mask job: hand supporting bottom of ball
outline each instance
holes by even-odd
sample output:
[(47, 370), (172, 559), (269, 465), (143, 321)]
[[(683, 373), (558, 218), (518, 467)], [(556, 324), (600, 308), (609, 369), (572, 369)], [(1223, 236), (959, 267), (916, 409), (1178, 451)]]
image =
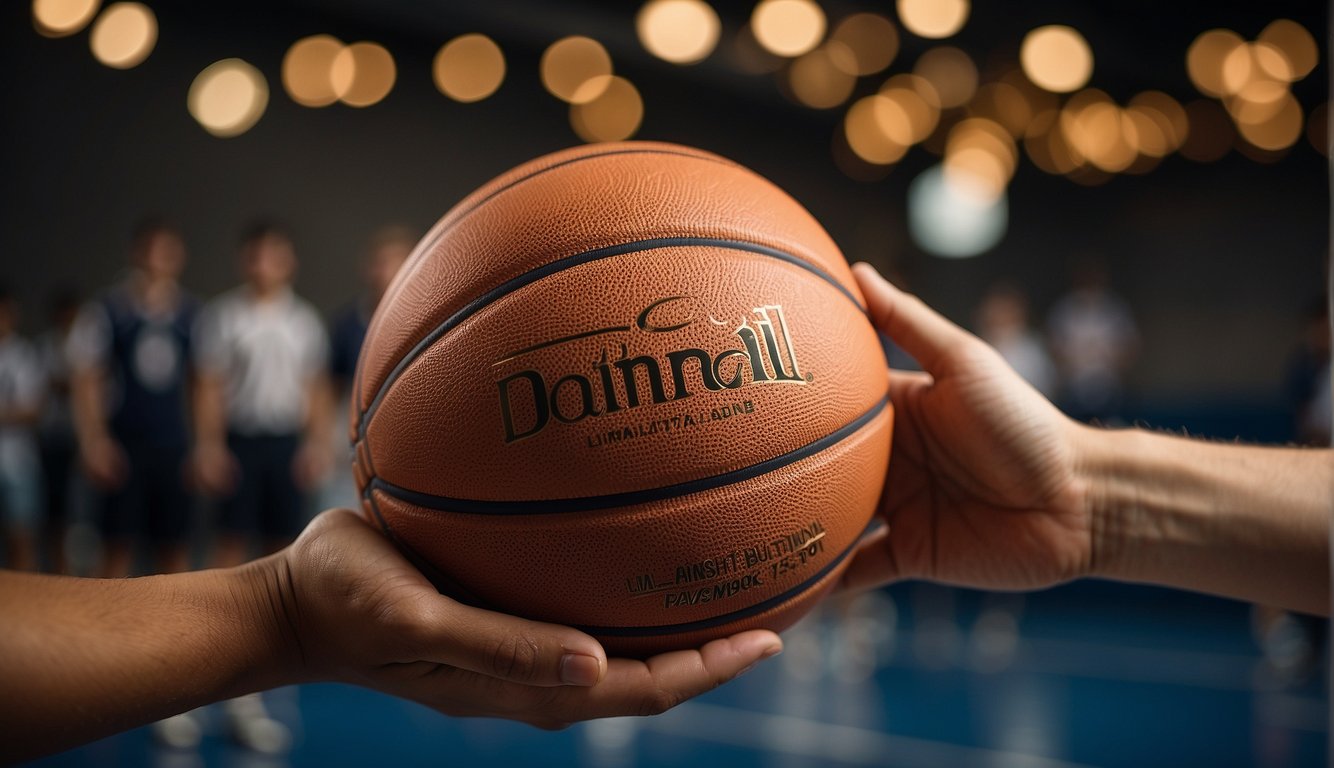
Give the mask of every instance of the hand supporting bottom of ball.
[(528, 620), (464, 605), (441, 594), (379, 533), (353, 512), (335, 509), (320, 515), (294, 544), (279, 554), (251, 565), (264, 602), (275, 607), (271, 614), (279, 646), (308, 677), (350, 682), (410, 699), (454, 716), (503, 717), (550, 729), (598, 717), (655, 714), (730, 680), (759, 661), (781, 651), (781, 640), (772, 632), (756, 630), (713, 641), (698, 649), (666, 653), (643, 661), (608, 658), (595, 638), (572, 628)]
[(320, 515), (294, 544), (268, 557), (238, 567), (128, 579), (71, 578), (0, 570), (0, 610), (7, 628), (0, 636), (0, 674), (8, 695), (0, 699), (0, 717), (13, 737), (0, 741), (0, 763), (7, 764), (51, 753), (216, 701), (280, 685), (316, 681), (343, 681), (411, 699), (451, 715), (503, 717), (550, 729), (598, 717), (655, 714), (728, 681), (782, 648), (774, 633), (757, 629), (645, 661), (609, 658), (594, 638), (572, 629), (468, 607), (441, 595), (386, 539), (350, 510), (333, 510)]

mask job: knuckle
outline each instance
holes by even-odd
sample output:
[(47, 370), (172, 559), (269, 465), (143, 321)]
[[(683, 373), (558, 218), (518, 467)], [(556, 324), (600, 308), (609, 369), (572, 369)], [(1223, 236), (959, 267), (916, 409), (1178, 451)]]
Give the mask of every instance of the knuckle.
[(528, 636), (521, 634), (513, 634), (496, 640), (492, 645), (489, 655), (489, 669), (493, 676), (518, 682), (532, 682), (538, 677), (540, 665), (540, 653), (538, 643)]
[(385, 628), (396, 636), (411, 641), (419, 641), (430, 623), (430, 613), (417, 601), (391, 600), (380, 594), (369, 595), (370, 601), (378, 607), (378, 618)]

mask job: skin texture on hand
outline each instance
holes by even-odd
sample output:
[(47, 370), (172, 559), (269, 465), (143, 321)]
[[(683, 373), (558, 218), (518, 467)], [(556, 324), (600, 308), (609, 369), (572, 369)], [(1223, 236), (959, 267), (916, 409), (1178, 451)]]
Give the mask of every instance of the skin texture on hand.
[(127, 579), (89, 579), (0, 571), (0, 612), (6, 627), (0, 634), (0, 719), (8, 737), (0, 740), (0, 764), (52, 753), (219, 700), (277, 686), (321, 680), (353, 683), (416, 701), (450, 715), (502, 717), (552, 729), (590, 718), (655, 714), (724, 683), (782, 649), (775, 633), (755, 630), (646, 660), (609, 659), (595, 639), (579, 631), (464, 606), (442, 595), (377, 531), (350, 510), (333, 510), (320, 515), (294, 544), (268, 557), (234, 568)]
[(934, 312), (915, 297), (897, 290), (868, 266), (860, 263), (853, 270), (868, 302), (871, 321), (922, 365), (925, 373), (892, 372), (889, 394), (895, 408), (894, 456), (890, 464), (880, 512), (888, 522), (888, 534), (861, 551), (844, 577), (844, 585), (855, 589), (910, 577), (981, 588), (1030, 590), (1089, 575), (1094, 561), (1094, 524), (1076, 468), (1077, 426), (1022, 380), (991, 347)]
[(1088, 576), (1171, 586), (1325, 615), (1330, 601), (1329, 524), (1334, 502), (1334, 451), (1211, 443), (1141, 430), (1109, 430), (1080, 425), (1063, 415), (1014, 372), (992, 348), (885, 281), (868, 265), (854, 267), (874, 324), (923, 365), (924, 373), (891, 372), (890, 393), (896, 410), (894, 448), (880, 510), (889, 530), (863, 546), (846, 572), (844, 587), (857, 589), (911, 577), (986, 589), (1034, 589)]
[(352, 511), (334, 509), (318, 517), (296, 543), (270, 561), (259, 561), (260, 579), (276, 586), (282, 606), (274, 606), (279, 629), (298, 658), (295, 663), (316, 677), (359, 684), (422, 703), (452, 716), (504, 717), (551, 729), (597, 717), (655, 714), (722, 684), (760, 660), (781, 651), (781, 642), (773, 632), (756, 630), (711, 642), (699, 649), (664, 654), (644, 661), (608, 658), (595, 639), (575, 629), (508, 616), (464, 605), (442, 595), (394, 549), (393, 545)]

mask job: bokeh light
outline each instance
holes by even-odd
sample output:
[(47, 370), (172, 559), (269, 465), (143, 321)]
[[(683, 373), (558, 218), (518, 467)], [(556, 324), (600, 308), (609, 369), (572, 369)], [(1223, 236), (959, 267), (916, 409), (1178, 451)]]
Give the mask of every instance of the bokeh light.
[(930, 83), (938, 96), (940, 108), (948, 108), (962, 106), (972, 98), (977, 89), (978, 73), (975, 65), (969, 56), (958, 48), (945, 46), (931, 49), (923, 53), (914, 65), (913, 73)]
[(602, 93), (594, 88), (580, 88), (590, 81), (604, 87), (611, 85), (612, 64), (610, 56), (601, 44), (590, 38), (579, 36), (569, 36), (554, 42), (544, 51), (540, 64), (541, 80), (549, 92), (564, 101), (574, 103), (578, 91), (586, 101), (596, 98)]
[(1309, 31), (1296, 22), (1286, 19), (1279, 19), (1267, 25), (1257, 38), (1258, 43), (1271, 46), (1282, 54), (1288, 65), (1292, 81), (1300, 80), (1308, 75), (1318, 63), (1319, 55), (1316, 41)]
[(1020, 52), (1021, 65), (1026, 76), (1035, 84), (1047, 90), (1058, 93), (1074, 92), (1088, 83), (1093, 71), (1093, 58), (1091, 49), (1082, 35), (1070, 26), (1050, 25), (1031, 30), (1025, 37)]
[(393, 88), (396, 78), (396, 67), (391, 54), (381, 45), (371, 42), (358, 42), (341, 49), (336, 55), (330, 68), (330, 76), (334, 91), (341, 102), (354, 107), (367, 107), (380, 102)]
[(1005, 235), (1008, 217), (1008, 205), (1004, 193), (996, 196), (966, 175), (949, 175), (939, 164), (919, 174), (908, 186), (909, 231), (914, 241), (927, 252), (944, 257), (961, 258), (979, 255), (995, 246)]
[(1221, 72), (1222, 89), (1223, 95), (1232, 95), (1241, 91), (1256, 76), (1264, 77), (1256, 62), (1253, 49), (1251, 45), (1244, 43), (1233, 48), (1223, 60)]
[(1260, 119), (1236, 119), (1236, 127), (1241, 136), (1252, 145), (1263, 150), (1276, 151), (1287, 149), (1300, 138), (1304, 121), (1302, 109), (1296, 99), (1290, 94), (1285, 94), (1278, 102), (1278, 107), (1270, 114)]
[(968, 18), (970, 7), (969, 0), (897, 0), (897, 10), (901, 22), (907, 30), (921, 37), (933, 39), (942, 39), (955, 34), (960, 30)]
[(1054, 175), (1065, 175), (1073, 172), (1080, 166), (1082, 159), (1077, 157), (1066, 142), (1060, 126), (1060, 112), (1054, 108), (1037, 113), (1026, 132), (1024, 144), (1026, 153), (1035, 166), (1046, 173)]
[(636, 28), (639, 39), (646, 49), (659, 58), (676, 64), (689, 64), (704, 60), (717, 46), (721, 28), (719, 17), (712, 7), (702, 0), (651, 0), (640, 9), (636, 19)]
[[(1160, 157), (1181, 148), (1189, 133), (1189, 121), (1185, 110), (1174, 98), (1160, 91), (1147, 91), (1136, 95), (1129, 103), (1127, 111), (1137, 127), (1146, 120), (1154, 125), (1152, 129), (1145, 123), (1145, 133), (1139, 137), (1139, 151), (1143, 154)], [(1159, 136), (1162, 141), (1161, 145), (1155, 143)]]
[(457, 101), (467, 103), (479, 101), (492, 95), (502, 84), (506, 71), (505, 57), (499, 46), (490, 38), (481, 34), (466, 34), (455, 38), (440, 48), (433, 61), (433, 79), (438, 89), (445, 95)]
[(985, 118), (973, 117), (960, 121), (951, 128), (946, 141), (943, 169), (949, 179), (993, 198), (1003, 193), (1017, 166), (1018, 154), (1010, 133), (1000, 124)]
[(81, 30), (92, 20), (100, 5), (100, 0), (33, 0), (32, 7), (33, 23), (38, 32), (47, 37), (60, 37), (74, 34)]
[(1262, 42), (1255, 42), (1249, 46), (1254, 64), (1258, 67), (1260, 76), (1285, 83), (1291, 83), (1298, 79), (1292, 65), (1283, 51), (1270, 43)]
[(191, 84), (187, 97), (187, 106), (191, 115), (212, 135), (225, 138), (239, 135), (250, 129), (262, 117), (268, 102), (268, 86), (262, 74), (254, 67), (241, 59), (231, 58), (216, 62), (199, 73)]
[(576, 93), (570, 109), (571, 125), (579, 137), (588, 142), (620, 141), (632, 137), (641, 124), (643, 115), (643, 102), (637, 89), (628, 80), (608, 74), (585, 82)]
[(1157, 119), (1152, 111), (1142, 107), (1129, 107), (1124, 112), (1125, 118), (1130, 121), (1133, 132), (1134, 150), (1143, 156), (1161, 158), (1172, 150), (1172, 140), (1168, 129), (1169, 125), (1164, 117), (1161, 121)]
[(844, 119), (844, 132), (848, 145), (858, 157), (868, 163), (881, 166), (895, 163), (903, 157), (911, 141), (912, 130), (910, 118), (895, 101), (877, 93), (863, 98), (852, 104)]
[(889, 66), (897, 55), (899, 47), (898, 32), (892, 21), (881, 15), (873, 13), (857, 13), (845, 18), (836, 25), (826, 45), (831, 60), (841, 71), (854, 76), (863, 76), (881, 72)]
[[(1228, 93), (1224, 75), (1224, 64), (1237, 49), (1245, 45), (1241, 37), (1233, 31), (1222, 29), (1213, 29), (1199, 34), (1187, 50), (1187, 71), (1192, 82), (1201, 93), (1209, 96), (1220, 97)], [(1249, 66), (1249, 60), (1245, 63)]]
[(767, 50), (776, 55), (787, 57), (796, 57), (814, 49), (823, 39), (826, 27), (826, 20), (823, 10), (812, 0), (761, 0), (752, 13), (751, 26), (757, 41)]
[(820, 109), (832, 108), (845, 102), (851, 94), (855, 85), (855, 78), (835, 65), (827, 47), (821, 47), (794, 60), (788, 72), (788, 84), (794, 97), (805, 106)]
[(1061, 111), (1060, 125), (1065, 141), (1075, 156), (1101, 170), (1110, 173), (1122, 172), (1133, 163), (1137, 155), (1134, 123), (1106, 94), (1096, 89), (1086, 89), (1071, 97)]
[(106, 66), (118, 69), (129, 69), (141, 63), (149, 56), (157, 41), (158, 29), (156, 17), (149, 8), (139, 2), (119, 2), (107, 7), (94, 23), (90, 39), (90, 46), (95, 58)]
[(1033, 116), (1032, 107), (1023, 91), (1007, 82), (999, 81), (981, 86), (968, 106), (968, 111), (971, 116), (988, 118), (1003, 126), (1014, 138), (1023, 136)]
[(339, 99), (332, 80), (333, 62), (345, 45), (339, 40), (331, 36), (322, 34), (307, 37), (297, 41), (290, 47), (284, 57), (282, 65), (282, 79), (285, 90), (295, 103), (310, 107), (324, 107), (334, 103)]
[(1307, 124), (1307, 137), (1311, 144), (1321, 155), (1328, 156), (1329, 152), (1328, 118), (1329, 106), (1327, 102), (1319, 105), (1311, 112)]
[(1291, 97), (1286, 84), (1258, 77), (1250, 82), (1233, 97), (1226, 100), (1225, 105), (1236, 122), (1254, 124), (1266, 121), (1282, 108), (1284, 100)]
[(932, 134), (939, 122), (940, 108), (938, 96), (933, 86), (923, 78), (910, 74), (900, 74), (892, 77), (880, 88), (879, 94), (893, 102), (907, 119), (907, 133), (902, 142), (906, 144), (915, 144), (923, 141)]

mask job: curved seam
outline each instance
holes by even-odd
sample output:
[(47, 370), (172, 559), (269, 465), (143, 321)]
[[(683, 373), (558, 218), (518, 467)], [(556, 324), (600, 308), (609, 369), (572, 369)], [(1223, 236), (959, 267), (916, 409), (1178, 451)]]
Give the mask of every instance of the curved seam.
[(644, 148), (645, 149), (625, 149), (594, 153), (562, 161), (536, 170), (497, 189), (458, 214), (454, 221), (433, 236), (424, 248), (428, 250), (434, 247), (438, 241), (476, 210), (499, 195), (516, 187), (529, 180), (545, 173), (583, 161), (620, 155), (637, 154), (658, 154), (692, 158), (740, 168), (736, 163), (719, 157), (711, 157), (676, 151)]
[(457, 499), (414, 491), (393, 484), (376, 477), (368, 482), (368, 491), (378, 490), (395, 499), (428, 509), (455, 514), (514, 515), (561, 514), (602, 510), (686, 496), (762, 476), (831, 448), (861, 430), (886, 408), (888, 401), (887, 395), (854, 420), (827, 435), (781, 455), (735, 470), (707, 477), (655, 488), (586, 497), (562, 499), (509, 501)]
[(469, 317), (505, 295), (541, 279), (577, 266), (606, 258), (664, 248), (696, 245), (726, 248), (768, 256), (803, 268), (832, 285), (861, 311), (865, 311), (852, 293), (835, 278), (819, 267), (795, 255), (771, 247), (745, 241), (720, 238), (690, 237), (666, 237), (634, 241), (587, 251), (560, 258), (529, 270), (508, 280), (469, 302), (444, 320), (412, 347), (395, 365), (378, 388), (369, 406), (361, 413), (357, 428), (357, 441), (364, 439), (371, 420), (388, 391), (410, 364), (450, 330)]
[(826, 577), (855, 551), (873, 523), (874, 517), (859, 536), (833, 560), (803, 582), (781, 593), (748, 607), (707, 619), (671, 625), (636, 627), (581, 625), (571, 625), (582, 631), (606, 637), (649, 637), (708, 629), (761, 614), (805, 592)]
[[(446, 226), (432, 236), (425, 244), (419, 243), (414, 247), (414, 251), (432, 249), (448, 233), (475, 211), (501, 194), (516, 187), (529, 180), (550, 171), (586, 160), (629, 154), (659, 154), (698, 159), (739, 168), (743, 167), (725, 158), (699, 155), (688, 152), (650, 148), (633, 148), (591, 153), (559, 162), (536, 170), (504, 185), (462, 211)], [(362, 373), (359, 365), (354, 376), (355, 395), (359, 404), (362, 394)]]

